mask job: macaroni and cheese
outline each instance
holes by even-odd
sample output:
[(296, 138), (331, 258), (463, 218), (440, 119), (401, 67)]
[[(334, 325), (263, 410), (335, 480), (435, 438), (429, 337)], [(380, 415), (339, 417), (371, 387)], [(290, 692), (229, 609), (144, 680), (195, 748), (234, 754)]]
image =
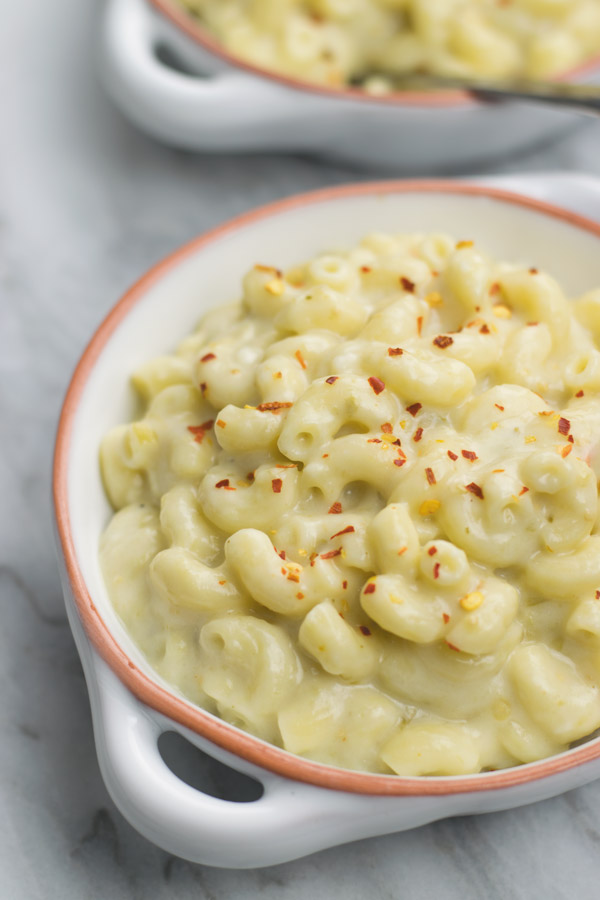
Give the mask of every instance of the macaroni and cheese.
[(161, 677), (197, 704), (263, 739), (316, 761), (371, 772), (409, 775), (460, 774), (515, 765), (556, 754), (600, 727), (600, 527), (597, 478), (600, 471), (600, 289), (568, 302), (554, 278), (532, 266), (493, 262), (474, 242), (441, 235), (371, 234), (350, 251), (325, 254), (285, 272), (259, 263), (244, 277), (242, 302), (210, 312), (174, 353), (146, 362), (132, 377), (141, 405), (138, 420), (112, 429), (101, 445), (101, 470), (115, 512), (101, 541), (101, 561), (110, 598), (129, 633)]
[(350, 83), (360, 84), (374, 93), (392, 90), (395, 77), (412, 72), (427, 72), (449, 76), (478, 76), (496, 78), (525, 75), (535, 78), (553, 77), (572, 69), (587, 59), (600, 54), (600, 0), (403, 0), (178, 0), (210, 30), (228, 51), (255, 65), (298, 78), (338, 88)]

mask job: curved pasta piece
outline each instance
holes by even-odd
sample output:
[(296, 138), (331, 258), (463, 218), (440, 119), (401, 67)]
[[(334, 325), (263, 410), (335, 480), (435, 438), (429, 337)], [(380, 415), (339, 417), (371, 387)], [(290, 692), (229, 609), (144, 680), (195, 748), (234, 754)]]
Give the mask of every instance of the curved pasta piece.
[[(502, 579), (488, 576), (477, 587), (477, 592), (472, 592), (463, 599), (460, 608), (460, 615), (454, 614), (452, 618), (452, 624), (445, 636), (448, 644), (465, 653), (476, 655), (492, 653), (501, 644), (517, 615), (519, 607), (519, 594), (515, 587)], [(476, 607), (470, 610), (470, 606)]]
[(190, 551), (182, 547), (173, 547), (157, 553), (150, 566), (150, 579), (159, 596), (177, 610), (187, 610), (200, 613), (222, 614), (226, 612), (245, 610), (248, 604), (246, 600), (222, 569), (209, 567), (200, 562)]
[(183, 547), (189, 550), (201, 561), (207, 564), (214, 564), (222, 553), (225, 535), (220, 532), (208, 521), (199, 508), (197, 489), (192, 484), (178, 484), (161, 497), (160, 522), (162, 530), (168, 542), (173, 546)]
[(381, 572), (402, 574), (410, 577), (415, 572), (420, 553), (419, 538), (406, 503), (391, 503), (375, 516), (372, 521), (369, 529), (377, 571)]
[(417, 348), (410, 352), (406, 350), (399, 354), (378, 348), (373, 354), (374, 363), (381, 378), (401, 397), (406, 401), (414, 401), (439, 407), (450, 407), (462, 403), (472, 391), (475, 385), (475, 375), (467, 365), (448, 356), (439, 356)]
[(445, 632), (444, 614), (449, 609), (441, 599), (427, 595), (411, 584), (400, 574), (379, 575), (369, 580), (363, 588), (360, 599), (362, 608), (380, 627), (394, 635), (419, 644), (431, 643), (439, 639)]
[(559, 554), (548, 552), (538, 552), (525, 568), (525, 580), (528, 587), (545, 597), (567, 600), (579, 594), (595, 589), (600, 583), (600, 535), (592, 534), (577, 548), (569, 553)]
[(453, 723), (419, 720), (404, 724), (382, 749), (381, 755), (384, 762), (396, 773), (411, 776), (436, 775), (459, 775), (477, 772), (480, 768), (479, 734), (476, 729)]
[(241, 528), (252, 528), (269, 529), (277, 524), (282, 514), (288, 511), (296, 504), (298, 497), (298, 470), (294, 467), (264, 465), (255, 470), (253, 480), (249, 483), (231, 472), (230, 468), (216, 467), (207, 473), (199, 488), (199, 498), (202, 509), (207, 518), (221, 529), (231, 534)]
[(327, 286), (318, 285), (304, 291), (293, 299), (276, 317), (275, 324), (283, 332), (301, 333), (318, 329), (322, 329), (344, 336), (350, 336), (357, 333), (368, 317), (368, 308), (362, 303)]
[(498, 281), (502, 294), (509, 306), (521, 313), (529, 320), (545, 322), (550, 330), (554, 340), (558, 346), (563, 346), (569, 337), (571, 328), (571, 317), (568, 304), (557, 282), (550, 276), (543, 272), (520, 270), (503, 273), (499, 276)]
[(346, 622), (330, 600), (324, 600), (312, 608), (305, 617), (299, 631), (299, 643), (329, 674), (339, 676), (348, 681), (359, 681), (374, 673), (378, 660), (378, 652), (375, 639), (368, 628), (362, 631), (359, 627), (354, 627)]
[(202, 689), (216, 702), (220, 715), (228, 721), (258, 735), (266, 740), (278, 740), (277, 713), (294, 691), (301, 677), (302, 669), (290, 638), (282, 628), (251, 616), (230, 616), (211, 620), (201, 629)]
[(275, 451), (277, 443), (287, 411), (285, 408), (272, 411), (255, 408), (247, 408), (241, 409), (230, 404), (223, 408), (217, 415), (215, 430), (215, 435), (221, 448), (232, 454), (249, 453), (262, 450), (268, 452)]

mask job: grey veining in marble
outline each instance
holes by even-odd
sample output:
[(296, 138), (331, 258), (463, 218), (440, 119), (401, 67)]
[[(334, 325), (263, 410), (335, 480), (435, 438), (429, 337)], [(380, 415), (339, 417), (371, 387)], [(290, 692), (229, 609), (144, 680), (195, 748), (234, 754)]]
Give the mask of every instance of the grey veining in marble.
[[(120, 294), (149, 265), (195, 234), (257, 204), (310, 188), (366, 177), (363, 173), (307, 158), (245, 157), (194, 157), (155, 145), (132, 129), (107, 103), (93, 73), (93, 50), (98, 8), (88, 0), (0, 1), (0, 75), (2, 112), (0, 146), (0, 668), (0, 900), (56, 900), (149, 898), (153, 900), (254, 898), (371, 900), (438, 898), (453, 900), (560, 898), (591, 900), (600, 896), (600, 782), (539, 806), (484, 817), (443, 822), (412, 832), (337, 849), (273, 869), (249, 873), (202, 868), (171, 858), (136, 834), (114, 809), (101, 782), (95, 755), (85, 683), (64, 613), (52, 546), (49, 492), (52, 443), (62, 395), (86, 339)], [(573, 169), (600, 173), (600, 125), (585, 123), (560, 143), (505, 165), (502, 170)]]

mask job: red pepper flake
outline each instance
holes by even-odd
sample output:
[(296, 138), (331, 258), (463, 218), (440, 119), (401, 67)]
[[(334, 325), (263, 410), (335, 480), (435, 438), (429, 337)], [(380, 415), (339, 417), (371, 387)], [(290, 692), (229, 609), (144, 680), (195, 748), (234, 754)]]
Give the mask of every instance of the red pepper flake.
[(298, 592), (296, 595), (296, 597), (299, 601), (300, 600), (304, 599), (304, 595), (302, 592)]
[(445, 613), (443, 613), (442, 616), (444, 623), (446, 624), (449, 622), (450, 618), (449, 614)]
[(454, 343), (453, 338), (448, 335), (440, 335), (433, 339), (433, 344), (441, 349), (445, 349)]
[(331, 559), (338, 556), (342, 553), (342, 548), (337, 548), (337, 549), (329, 551), (325, 553), (320, 555), (320, 559), (326, 560)]
[(505, 407), (501, 405), (496, 403), (497, 404), (494, 404), (496, 408), (497, 408), (501, 411), (504, 411), (505, 409)]
[(367, 379), (369, 383), (376, 395), (382, 392), (385, 388), (385, 383), (380, 379), (376, 377), (372, 376)]
[(280, 402), (275, 401), (263, 403), (257, 406), (256, 409), (261, 412), (272, 412), (278, 414), (280, 410), (290, 408), (293, 404), (290, 402)]
[(580, 398), (584, 396), (584, 391), (582, 390), (580, 390), (574, 395), (578, 398)]
[(403, 276), (400, 277), (400, 282), (404, 290), (410, 293), (414, 292), (416, 286), (414, 282), (407, 278)]
[[(399, 438), (397, 438), (392, 442), (392, 446), (401, 446), (401, 442)], [(399, 452), (398, 450), (397, 452)]]
[(307, 367), (306, 361), (304, 359), (300, 350), (298, 349), (294, 354), (301, 367), (305, 370)]
[(226, 426), (226, 422), (221, 419), (218, 419), (216, 423), (218, 427), (223, 428), (227, 427)]
[(365, 594), (371, 594), (375, 592), (376, 590), (376, 585), (374, 582), (370, 582), (365, 586), (364, 591)]
[(572, 447), (570, 444), (566, 444), (562, 449), (561, 451), (561, 455), (564, 459), (565, 458), (571, 453)]
[(448, 456), (451, 460), (456, 461), (458, 458), (457, 454), (450, 450), (448, 450), (447, 453)]
[(490, 330), (487, 324), (484, 323), (479, 330), (481, 334), (489, 334)]
[(595, 597), (596, 599), (600, 599), (600, 590), (596, 590), (595, 593)]
[(274, 493), (280, 493), (282, 489), (282, 479), (278, 478), (272, 480), (272, 489)]
[(574, 443), (574, 436), (571, 434), (569, 434), (567, 438), (568, 442), (572, 444)]
[(279, 557), (283, 560), (286, 560), (286, 552), (287, 551), (283, 550), (278, 553)]
[(299, 575), (296, 573), (292, 572), (288, 572), (287, 576), (287, 580), (289, 580), (295, 583), (299, 583), (300, 579)]
[(568, 435), (570, 431), (570, 422), (568, 419), (561, 417), (558, 422), (558, 432), (563, 435)]
[(426, 477), (429, 484), (432, 485), (436, 484), (436, 478), (434, 473), (432, 469), (428, 467), (425, 470)]
[(428, 555), (432, 556), (436, 554), (438, 551), (437, 552), (437, 547), (433, 546), (431, 547), (430, 547), (428, 551)]
[(347, 534), (354, 533), (355, 531), (355, 527), (351, 525), (348, 526), (330, 537), (330, 541), (337, 537)]
[(529, 273), (533, 275), (538, 274), (538, 269), (534, 267), (532, 267), (529, 269)]
[(421, 336), (423, 320), (423, 316), (418, 316), (416, 322), (417, 320), (417, 330), (418, 336)]
[(328, 453), (324, 453), (323, 455), (322, 453), (322, 458), (328, 458), (329, 456), (329, 454)]
[(214, 353), (208, 353), (201, 357), (200, 362), (205, 363), (214, 359), (216, 359), (216, 357)]
[(383, 433), (390, 434), (393, 432), (393, 427), (391, 423), (387, 422), (381, 425), (381, 430)]
[(489, 291), (489, 295), (492, 296), (496, 295), (500, 290), (500, 285), (497, 281), (490, 286)]
[(249, 472), (248, 474), (247, 472), (246, 478), (249, 482), (253, 482), (255, 479), (255, 473), (253, 472)]
[(534, 327), (538, 325), (539, 323), (536, 321), (531, 321), (526, 323), (526, 325), (529, 327)]
[(231, 488), (229, 479), (223, 479), (216, 483), (215, 488), (219, 489), (234, 490), (236, 489), (232, 487)]
[(312, 552), (309, 558), (310, 566), (313, 567), (318, 556), (318, 553), (314, 552)]
[(441, 566), (442, 565), (438, 562), (434, 564), (433, 573), (434, 579), (438, 579)]
[(359, 629), (364, 636), (371, 636), (371, 632), (369, 628), (365, 625), (360, 625)]
[(403, 355), (404, 352), (402, 348), (396, 347), (398, 348), (390, 348), (392, 347), (388, 348), (388, 355), (391, 357), (399, 356)]
[(345, 591), (347, 589), (348, 585), (347, 579), (342, 582), (342, 587)]
[(480, 499), (484, 500), (484, 495), (482, 489), (478, 484), (472, 482), (465, 486), (467, 491), (468, 491), (476, 496)]
[(200, 390), (203, 397), (206, 393), (207, 389), (207, 383), (203, 382), (201, 383), (200, 384)]
[(342, 512), (342, 505), (339, 501), (335, 501), (329, 509), (328, 512), (330, 514), (341, 514)]
[(295, 468), (297, 468), (297, 464), (276, 464), (276, 468), (282, 469), (285, 470)]
[(413, 436), (413, 442), (417, 442), (421, 441), (423, 433), (423, 428), (419, 427), (415, 432)]
[(461, 455), (466, 459), (470, 461), (474, 461), (478, 458), (477, 454), (473, 451), (463, 450), (461, 450)]
[(372, 268), (364, 265), (360, 267), (360, 271), (367, 274), (371, 272), (372, 270)]
[(407, 546), (404, 546), (397, 551), (397, 555), (400, 556), (407, 552), (408, 548)]
[(188, 431), (194, 435), (194, 440), (199, 443), (202, 443), (206, 432), (208, 430), (213, 427), (214, 421), (212, 420), (207, 420), (206, 422), (200, 425), (196, 426), (188, 426)]
[(338, 379), (338, 376), (331, 376), (326, 379), (326, 383), (330, 384), (330, 385), (335, 383)]
[(380, 444), (382, 443), (381, 439), (377, 438), (372, 438), (367, 440), (368, 443), (376, 443)]
[(519, 494), (519, 496), (521, 496), (528, 492), (529, 492), (529, 488), (525, 486), (523, 486)]
[(452, 650), (458, 652), (460, 652), (460, 649), (458, 647), (451, 643), (447, 641), (446, 640), (446, 645)]
[(422, 404), (417, 402), (407, 407), (406, 406), (406, 410), (411, 416), (415, 417), (422, 408)]
[(393, 461), (393, 464), (398, 467), (402, 467), (406, 462), (406, 458), (398, 458)]

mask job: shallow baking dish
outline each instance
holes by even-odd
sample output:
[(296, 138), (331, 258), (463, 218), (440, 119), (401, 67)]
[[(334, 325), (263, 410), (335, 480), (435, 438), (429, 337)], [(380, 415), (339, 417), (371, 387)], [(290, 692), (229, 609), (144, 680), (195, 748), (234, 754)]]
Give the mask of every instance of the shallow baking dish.
[[(107, 786), (117, 806), (138, 830), (171, 853), (202, 863), (230, 867), (257, 867), (278, 863), (351, 840), (403, 830), (446, 816), (506, 809), (550, 797), (600, 776), (600, 738), (595, 738), (555, 757), (510, 769), (462, 777), (405, 777), (372, 775), (330, 767), (302, 759), (248, 735), (190, 703), (159, 679), (139, 652), (111, 607), (99, 567), (97, 544), (111, 513), (100, 480), (97, 449), (108, 428), (130, 417), (133, 399), (123, 387), (138, 364), (170, 348), (191, 329), (206, 307), (235, 298), (243, 272), (265, 256), (284, 268), (333, 244), (352, 245), (367, 231), (445, 230), (476, 238), (495, 258), (520, 259), (524, 254), (560, 280), (568, 293), (575, 294), (600, 281), (600, 225), (544, 202), (483, 185), (433, 181), (377, 183), (337, 188), (284, 200), (244, 216), (190, 242), (147, 273), (119, 302), (93, 336), (72, 378), (60, 420), (55, 452), (54, 489), (58, 551), (67, 609), (87, 678), (100, 765)], [(242, 804), (219, 800), (183, 783), (164, 762), (157, 745), (161, 733), (175, 730), (216, 759), (260, 782), (265, 790), (258, 801)]]
[[(329, 89), (296, 81), (250, 66), (226, 52), (173, 0), (108, 0), (101, 29), (101, 71), (105, 85), (117, 105), (140, 129), (173, 146), (202, 151), (314, 151), (363, 165), (393, 167), (396, 171), (417, 172), (463, 167), (511, 154), (566, 130), (578, 122), (572, 113), (526, 104), (482, 104), (463, 93), (407, 93), (377, 98), (352, 89)], [(161, 48), (178, 57), (188, 70), (201, 78), (183, 74), (162, 62)], [(600, 74), (600, 57), (575, 72), (581, 81)]]

